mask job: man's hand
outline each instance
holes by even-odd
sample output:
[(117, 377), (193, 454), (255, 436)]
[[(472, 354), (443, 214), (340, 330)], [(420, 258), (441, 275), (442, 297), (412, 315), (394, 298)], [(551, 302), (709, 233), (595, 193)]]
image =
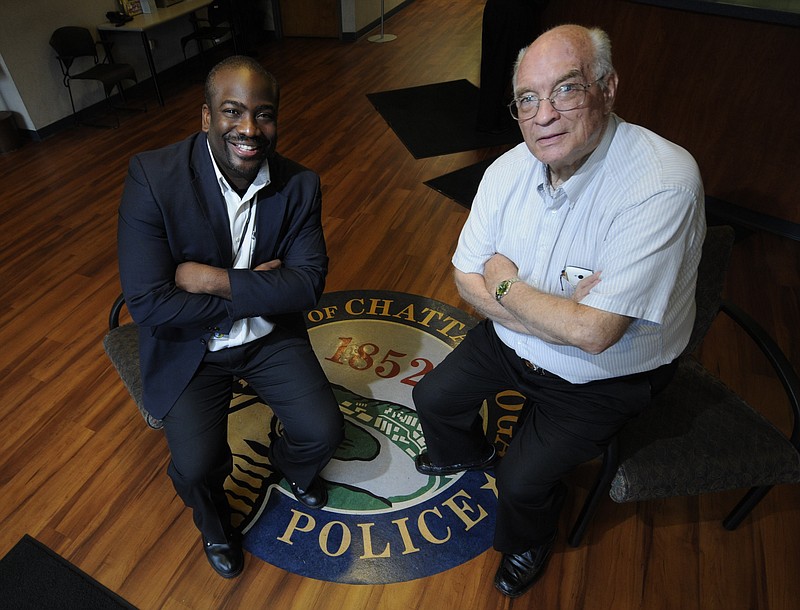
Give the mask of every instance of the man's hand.
[[(193, 294), (208, 294), (231, 300), (231, 289), (227, 270), (209, 265), (188, 261), (178, 265), (175, 275), (175, 284), (180, 289)], [(282, 268), (282, 260), (274, 259), (261, 264), (254, 268), (255, 271), (268, 271)]]
[(253, 269), (256, 271), (266, 271), (280, 269), (282, 266), (282, 261), (279, 259), (274, 259), (261, 264), (260, 264)]
[(227, 270), (196, 262), (188, 261), (178, 265), (175, 275), (175, 283), (178, 288), (193, 294), (209, 294), (227, 299), (231, 299), (231, 290)]
[(591, 289), (597, 285), (600, 281), (600, 276), (601, 272), (596, 272), (586, 277), (579, 281), (571, 298), (574, 302), (578, 303), (586, 296), (590, 293)]

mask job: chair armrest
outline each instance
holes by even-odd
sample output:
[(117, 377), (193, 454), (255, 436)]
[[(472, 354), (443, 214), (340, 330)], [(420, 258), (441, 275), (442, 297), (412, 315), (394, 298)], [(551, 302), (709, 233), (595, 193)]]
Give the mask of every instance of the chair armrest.
[(112, 330), (120, 326), (119, 320), (122, 309), (125, 304), (125, 300), (124, 296), (122, 293), (117, 297), (112, 305), (109, 316), (109, 330)]
[(758, 322), (740, 308), (727, 300), (722, 300), (720, 311), (727, 315), (748, 334), (768, 360), (783, 386), (790, 404), (793, 417), (790, 441), (800, 452), (800, 378), (791, 363), (778, 345)]

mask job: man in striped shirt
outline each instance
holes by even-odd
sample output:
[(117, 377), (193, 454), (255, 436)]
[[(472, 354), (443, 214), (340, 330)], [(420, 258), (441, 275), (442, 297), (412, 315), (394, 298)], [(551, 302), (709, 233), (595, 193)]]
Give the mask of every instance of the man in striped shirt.
[(569, 25), (551, 29), (521, 51), (514, 72), (511, 114), (519, 123), (524, 142), (498, 159), (484, 175), (454, 255), (455, 279), (461, 296), (486, 317), (447, 358), (415, 387), (414, 398), (428, 446), (415, 463), (421, 473), (440, 476), (489, 467), (495, 462), (495, 449), (485, 438), (479, 411), (483, 399), (511, 388), (526, 395), (530, 408), (497, 468), (498, 506), (494, 547), (503, 554), (494, 585), (511, 598), (523, 594), (541, 574), (554, 544), (559, 515), (567, 491), (560, 478), (579, 464), (597, 457), (628, 419), (635, 417), (673, 374), (673, 362), (687, 344), (695, 316), (694, 295), (702, 243), (705, 235), (704, 194), (698, 167), (689, 153), (646, 129), (626, 123), (612, 112), (619, 79), (611, 62), (610, 42), (604, 31)]

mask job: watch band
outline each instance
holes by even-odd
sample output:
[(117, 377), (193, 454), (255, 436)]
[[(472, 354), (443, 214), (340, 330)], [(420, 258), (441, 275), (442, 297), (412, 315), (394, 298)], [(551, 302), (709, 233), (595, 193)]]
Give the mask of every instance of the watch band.
[(501, 281), (498, 285), (495, 291), (495, 297), (498, 302), (508, 293), (512, 285), (517, 282), (522, 280), (517, 276)]

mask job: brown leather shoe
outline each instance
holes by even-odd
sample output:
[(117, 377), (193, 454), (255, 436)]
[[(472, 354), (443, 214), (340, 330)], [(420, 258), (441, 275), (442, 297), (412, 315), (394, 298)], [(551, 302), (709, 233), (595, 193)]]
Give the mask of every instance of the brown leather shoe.
[(415, 457), (415, 464), (416, 470), (422, 474), (434, 476), (444, 476), (472, 470), (483, 470), (492, 466), (496, 460), (496, 451), (494, 445), (488, 445), (484, 455), (476, 460), (468, 462), (443, 466), (438, 466), (431, 463), (427, 450), (424, 450)]

